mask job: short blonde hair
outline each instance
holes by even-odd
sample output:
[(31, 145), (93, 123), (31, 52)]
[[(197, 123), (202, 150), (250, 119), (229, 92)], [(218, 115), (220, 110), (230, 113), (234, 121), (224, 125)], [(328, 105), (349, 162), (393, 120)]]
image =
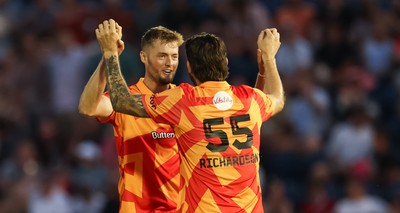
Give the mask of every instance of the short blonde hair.
[(181, 46), (184, 42), (182, 34), (179, 33), (175, 31), (169, 29), (163, 26), (158, 26), (148, 29), (144, 34), (141, 39), (141, 48), (142, 50), (151, 45), (157, 40), (159, 40), (167, 42), (167, 43), (176, 41), (178, 44), (178, 46)]

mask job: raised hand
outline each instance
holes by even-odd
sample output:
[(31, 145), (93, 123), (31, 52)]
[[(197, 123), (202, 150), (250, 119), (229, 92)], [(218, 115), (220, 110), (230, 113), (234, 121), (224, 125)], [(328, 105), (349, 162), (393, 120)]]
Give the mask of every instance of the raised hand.
[[(277, 30), (276, 28), (268, 28), (262, 31), (261, 31), (258, 37), (257, 44), (262, 53), (262, 59), (265, 60), (274, 60), (277, 52), (280, 46), (280, 35)], [(259, 61), (261, 58), (259, 55), (258, 57)]]
[(120, 54), (119, 50), (119, 46), (123, 48), (124, 47), (123, 42), (118, 42), (121, 40), (122, 32), (122, 27), (121, 27), (112, 19), (108, 20), (105, 20), (103, 23), (99, 24), (98, 28), (95, 30), (97, 39), (99, 43), (102, 50), (104, 56), (109, 55), (109, 56), (115, 54), (115, 53)]
[(120, 39), (118, 41), (118, 54), (121, 55), (124, 49), (125, 48), (124, 43), (122, 39), (122, 28), (116, 21), (116, 31), (118, 34)]

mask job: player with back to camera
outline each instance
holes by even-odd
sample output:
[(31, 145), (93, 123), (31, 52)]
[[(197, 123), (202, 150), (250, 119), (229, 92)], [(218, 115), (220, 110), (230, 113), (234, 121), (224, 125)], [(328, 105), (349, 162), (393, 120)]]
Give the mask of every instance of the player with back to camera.
[(230, 85), (225, 81), (228, 74), (227, 51), (223, 41), (213, 34), (203, 33), (195, 35), (188, 39), (185, 44), (188, 73), (196, 86), (184, 83), (176, 87), (157, 94), (130, 94), (121, 73), (116, 42), (119, 38), (114, 30), (115, 21), (110, 20), (108, 30), (99, 29), (98, 40), (102, 48), (107, 68), (107, 81), (113, 107), (117, 111), (141, 117), (152, 117), (156, 122), (170, 124), (173, 128), (178, 141), (179, 153), (182, 159), (180, 172), (183, 179), (183, 190), (179, 191), (178, 208), (180, 212), (263, 212), (261, 190), (259, 176), (259, 162), (260, 130), (262, 123), (283, 109), (284, 103), (284, 94), (282, 85), (275, 62), (275, 56), (280, 46), (279, 35), (276, 29), (266, 29), (260, 32), (257, 42), (258, 46), (258, 63), (261, 68), (256, 83), (262, 90), (245, 85), (235, 86)]
[[(118, 189), (120, 196), (120, 213), (141, 212), (175, 212), (180, 180), (179, 169), (180, 161), (177, 151), (176, 139), (172, 128), (168, 125), (156, 123), (153, 119), (136, 117), (114, 111), (110, 100), (108, 92), (104, 93), (106, 86), (106, 69), (105, 62), (103, 57), (85, 87), (80, 99), (79, 110), (82, 114), (97, 118), (100, 122), (112, 124), (114, 131), (119, 164), (120, 177)], [(129, 86), (129, 93), (151, 94), (176, 87), (172, 83), (178, 66), (179, 48), (183, 41), (182, 35), (165, 27), (159, 26), (151, 28), (142, 36), (140, 58), (145, 67), (145, 76), (139, 80), (136, 84)], [(117, 50), (117, 56), (122, 53), (124, 46), (122, 40), (122, 27), (115, 23), (114, 30), (118, 38), (116, 42)], [(98, 27), (104, 30), (109, 26), (107, 20)], [(96, 34), (99, 38), (99, 30), (97, 29)]]

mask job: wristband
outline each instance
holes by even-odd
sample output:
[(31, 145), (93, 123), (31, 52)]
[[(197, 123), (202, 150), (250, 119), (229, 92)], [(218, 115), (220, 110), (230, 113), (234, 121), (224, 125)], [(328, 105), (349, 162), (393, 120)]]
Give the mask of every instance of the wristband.
[(258, 72), (258, 76), (262, 77), (263, 78), (266, 76), (259, 73), (261, 72)]

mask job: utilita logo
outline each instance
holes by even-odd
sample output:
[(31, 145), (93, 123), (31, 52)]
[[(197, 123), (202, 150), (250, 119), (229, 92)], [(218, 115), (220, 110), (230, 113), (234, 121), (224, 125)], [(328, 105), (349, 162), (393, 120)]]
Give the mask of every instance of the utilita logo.
[(233, 100), (232, 98), (227, 92), (223, 91), (220, 91), (216, 93), (213, 98), (213, 104), (219, 109), (224, 111), (229, 109), (231, 108), (233, 104)]

